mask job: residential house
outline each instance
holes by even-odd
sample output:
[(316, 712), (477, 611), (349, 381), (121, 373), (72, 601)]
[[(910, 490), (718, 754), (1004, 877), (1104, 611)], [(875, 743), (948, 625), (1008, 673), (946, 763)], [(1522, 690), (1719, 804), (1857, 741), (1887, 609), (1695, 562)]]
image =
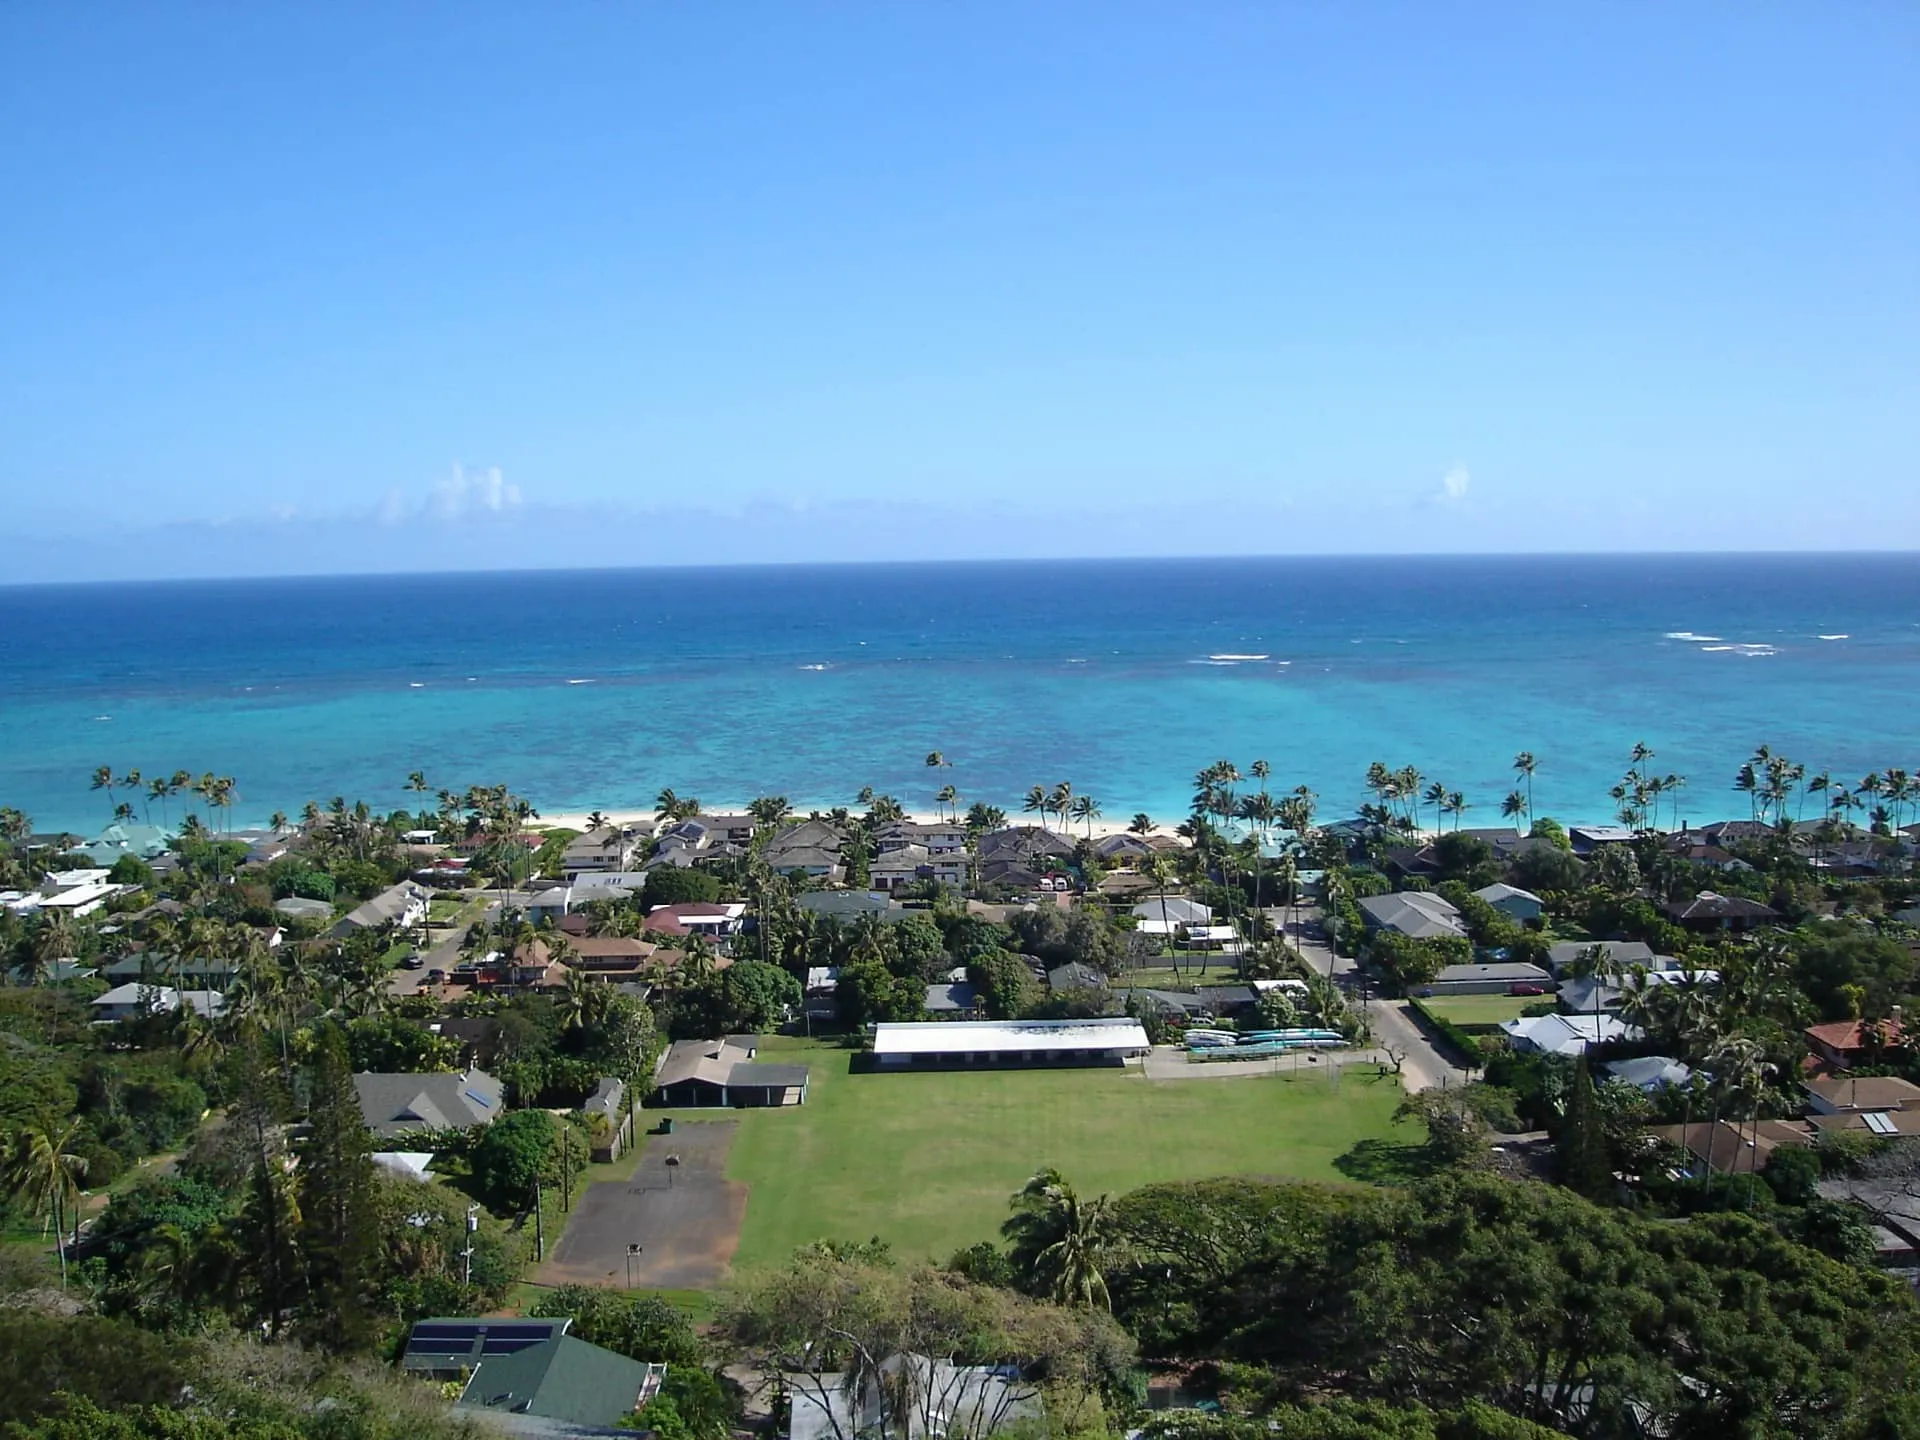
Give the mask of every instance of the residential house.
[(1605, 1080), (1627, 1084), (1646, 1094), (1653, 1095), (1666, 1088), (1687, 1085), (1694, 1074), (1689, 1067), (1675, 1058), (1664, 1056), (1648, 1056), (1604, 1063), (1599, 1068)]
[(1497, 912), (1518, 923), (1526, 924), (1540, 921), (1543, 910), (1543, 902), (1539, 896), (1521, 888), (1505, 883), (1495, 883), (1472, 892)]
[(500, 1081), (475, 1067), (462, 1072), (402, 1073), (360, 1072), (353, 1077), (363, 1120), (374, 1135), (383, 1139), (413, 1132), (491, 1124), (504, 1110), (504, 1087)]
[(1440, 895), (1429, 892), (1410, 891), (1362, 898), (1357, 903), (1369, 931), (1394, 933), (1417, 939), (1466, 938), (1466, 928), (1456, 907)]
[(1214, 918), (1209, 906), (1185, 896), (1175, 895), (1160, 895), (1136, 904), (1129, 913), (1139, 922), (1137, 928), (1142, 934), (1171, 935), (1181, 926), (1209, 926)]
[(1587, 857), (1606, 846), (1628, 844), (1637, 839), (1637, 832), (1629, 827), (1613, 825), (1568, 826), (1567, 834), (1573, 850), (1577, 856)]
[(1920, 1111), (1920, 1086), (1899, 1077), (1835, 1075), (1809, 1079), (1803, 1082), (1810, 1108), (1817, 1114), (1832, 1115), (1897, 1110)]
[(808, 1082), (808, 1066), (759, 1063), (757, 1057), (760, 1042), (756, 1036), (735, 1036), (717, 1040), (676, 1041), (664, 1054), (656, 1075), (657, 1087), (650, 1103), (671, 1106), (775, 1107), (804, 1104)]
[(954, 1016), (971, 1018), (981, 1010), (981, 1003), (976, 989), (971, 983), (948, 981), (930, 984), (926, 988), (924, 1006), (929, 1015), (937, 1017)]
[(1814, 1072), (1849, 1069), (1879, 1062), (1888, 1050), (1900, 1045), (1906, 1039), (1900, 1010), (1897, 1006), (1888, 1020), (1874, 1022), (1855, 1019), (1811, 1026), (1802, 1031), (1810, 1049), (1809, 1064)]
[(561, 857), (561, 871), (570, 880), (582, 873), (625, 872), (635, 859), (639, 848), (639, 842), (625, 827), (606, 825), (582, 834), (568, 843)]
[(570, 969), (582, 972), (593, 980), (611, 982), (637, 980), (662, 959), (658, 945), (650, 941), (632, 937), (582, 935), (568, 939), (571, 954), (566, 962)]
[(1741, 1121), (1718, 1121), (1654, 1127), (1645, 1133), (1680, 1149), (1690, 1157), (1688, 1170), (1698, 1175), (1708, 1169), (1720, 1174), (1754, 1174), (1764, 1170), (1774, 1151), (1782, 1145), (1810, 1145), (1814, 1137), (1810, 1128), (1795, 1122), (1773, 1120)]
[(1684, 970), (1675, 963), (1673, 968), (1629, 971), (1615, 979), (1585, 976), (1567, 980), (1561, 984), (1558, 994), (1560, 1009), (1570, 1013), (1587, 1013), (1620, 1009), (1642, 985), (1651, 988), (1666, 985), (1712, 986), (1719, 983), (1719, 973), (1714, 970)]
[(949, 851), (936, 854), (919, 845), (909, 845), (880, 853), (869, 862), (869, 878), (874, 887), (897, 891), (919, 880), (932, 879), (941, 884), (956, 887), (963, 886), (967, 880), (970, 858), (964, 851)]
[(633, 1135), (633, 1118), (627, 1103), (626, 1085), (617, 1077), (601, 1077), (594, 1092), (580, 1107), (593, 1132), (590, 1160), (595, 1164), (614, 1163), (631, 1146)]
[(795, 898), (797, 908), (848, 924), (866, 916), (886, 918), (893, 904), (886, 896), (860, 891), (824, 891), (803, 892)]
[(1150, 859), (1159, 853), (1144, 837), (1129, 833), (1118, 833), (1100, 837), (1092, 842), (1092, 851), (1097, 858), (1111, 865), (1132, 867)]
[(195, 982), (194, 989), (225, 990), (239, 972), (239, 962), (230, 956), (161, 956), (142, 950), (104, 965), (100, 972), (104, 978), (118, 983), (137, 982), (149, 984), (159, 981), (175, 982), (182, 981)]
[(672, 905), (657, 906), (648, 913), (643, 922), (645, 930), (667, 934), (695, 934), (716, 940), (736, 934), (747, 907), (742, 902), (681, 902)]
[(1054, 991), (1079, 990), (1106, 990), (1110, 987), (1107, 977), (1097, 969), (1080, 962), (1069, 962), (1046, 972), (1049, 989)]
[(1765, 822), (1750, 819), (1712, 822), (1693, 831), (1681, 832), (1690, 836), (1697, 835), (1702, 843), (1720, 846), (1763, 843), (1778, 833), (1775, 827)]
[(419, 925), (426, 917), (428, 909), (428, 894), (423, 887), (408, 881), (396, 885), (360, 905), (339, 920), (328, 933), (335, 938), (342, 938), (361, 931), (394, 927), (406, 929)]
[(488, 1318), (482, 1319), (433, 1319), (416, 1322), (401, 1360), (402, 1369), (419, 1377), (460, 1385), (455, 1411), (491, 1413), (505, 1431), (530, 1435), (614, 1434), (620, 1421), (656, 1396), (667, 1371), (664, 1365), (641, 1362), (567, 1334), (570, 1319)]
[(1027, 825), (1010, 827), (983, 835), (978, 842), (978, 852), (982, 861), (1013, 859), (1037, 869), (1047, 869), (1046, 862), (1065, 863), (1075, 859), (1076, 847), (1071, 838), (1038, 826)]
[(1500, 1027), (1517, 1051), (1575, 1057), (1596, 1046), (1641, 1038), (1642, 1031), (1611, 1014), (1569, 1014), (1556, 1014), (1522, 1017), (1503, 1022)]
[(1610, 964), (1624, 972), (1637, 966), (1652, 969), (1660, 958), (1643, 942), (1619, 940), (1581, 940), (1553, 943), (1548, 950), (1548, 966), (1556, 976), (1563, 975), (1571, 968), (1583, 962), (1587, 951), (1597, 948), (1605, 952)]
[(1038, 870), (1016, 858), (1004, 857), (980, 862), (979, 871), (980, 883), (984, 886), (999, 887), (1009, 891), (1026, 892), (1037, 890), (1045, 876)]
[(1436, 996), (1510, 994), (1520, 987), (1520, 993), (1550, 994), (1554, 985), (1552, 976), (1539, 966), (1523, 962), (1498, 962), (1494, 963), (1466, 963), (1442, 967), (1430, 982), (1420, 988), (1422, 993)]
[(595, 903), (614, 903), (636, 897), (644, 888), (648, 877), (644, 869), (600, 872), (585, 872), (577, 876), (563, 890), (562, 900), (565, 908), (561, 913), (573, 913)]
[(1675, 923), (1693, 931), (1743, 931), (1780, 920), (1779, 913), (1763, 903), (1740, 896), (1730, 896), (1703, 890), (1691, 900), (1665, 903), (1658, 907)]
[(110, 868), (121, 856), (132, 855), (142, 860), (151, 860), (167, 851), (171, 837), (169, 832), (159, 827), (129, 821), (110, 824), (99, 836), (79, 848), (96, 866)]
[(779, 874), (790, 874), (797, 870), (812, 879), (837, 880), (843, 872), (840, 851), (845, 839), (844, 831), (829, 821), (809, 819), (790, 826), (771, 837), (761, 851), (762, 858), (772, 871)]
[(204, 1019), (219, 1015), (226, 1000), (219, 992), (207, 990), (182, 990), (167, 986), (133, 981), (116, 986), (90, 1001), (92, 1023), (111, 1024), (179, 1010), (185, 1006)]
[(884, 855), (887, 851), (916, 846), (934, 855), (963, 853), (966, 849), (968, 831), (964, 825), (946, 821), (930, 823), (902, 820), (885, 823), (874, 830), (873, 837), (878, 852)]

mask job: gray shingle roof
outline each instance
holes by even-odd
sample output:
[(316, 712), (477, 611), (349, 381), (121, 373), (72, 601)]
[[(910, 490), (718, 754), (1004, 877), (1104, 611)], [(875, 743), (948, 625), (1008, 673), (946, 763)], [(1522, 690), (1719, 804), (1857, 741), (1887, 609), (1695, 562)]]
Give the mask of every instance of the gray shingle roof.
[(504, 1092), (501, 1082), (477, 1068), (463, 1073), (359, 1073), (354, 1079), (363, 1119), (375, 1136), (390, 1137), (416, 1130), (489, 1124), (504, 1111)]

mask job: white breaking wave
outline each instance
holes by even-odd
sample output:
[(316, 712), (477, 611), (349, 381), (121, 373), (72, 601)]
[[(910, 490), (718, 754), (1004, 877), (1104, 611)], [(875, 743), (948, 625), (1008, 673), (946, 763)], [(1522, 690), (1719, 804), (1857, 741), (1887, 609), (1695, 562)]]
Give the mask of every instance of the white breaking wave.
[(1761, 657), (1774, 655), (1778, 652), (1773, 645), (1762, 643), (1723, 643), (1701, 646), (1703, 653), (1734, 653), (1750, 657)]
[(1720, 641), (1721, 637), (1696, 633), (1689, 631), (1680, 631), (1678, 632), (1666, 632), (1664, 638), (1683, 641), (1712, 643)]
[(1223, 653), (1210, 655), (1208, 659), (1215, 662), (1235, 663), (1264, 661), (1270, 657), (1266, 654), (1250, 654)]
[(580, 678), (576, 679), (568, 679), (565, 683), (569, 685), (584, 685), (596, 683), (594, 679), (588, 678)]
[(1849, 635), (1845, 633), (1838, 634), (1821, 634), (1816, 637), (1823, 641), (1836, 641), (1850, 639)]
[(409, 682), (409, 688), (425, 688), (424, 682)]
[(830, 666), (822, 663), (816, 663), (814, 664), (806, 664), (796, 667), (803, 671), (820, 672), (826, 671)]

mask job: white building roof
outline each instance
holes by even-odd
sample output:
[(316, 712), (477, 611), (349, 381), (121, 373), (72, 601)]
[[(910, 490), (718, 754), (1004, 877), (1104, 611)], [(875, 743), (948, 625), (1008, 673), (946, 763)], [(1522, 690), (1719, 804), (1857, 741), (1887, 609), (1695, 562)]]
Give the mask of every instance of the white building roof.
[(1503, 882), (1496, 882), (1473, 892), (1476, 897), (1493, 905), (1507, 899), (1521, 899), (1537, 904), (1542, 904), (1541, 898), (1529, 891)]
[(1157, 922), (1164, 921), (1169, 923), (1206, 924), (1214, 918), (1210, 907), (1186, 897), (1168, 896), (1163, 898), (1158, 897), (1134, 906), (1131, 912), (1138, 919)]
[(1053, 1021), (889, 1022), (875, 1026), (874, 1054), (949, 1054), (1040, 1051), (1061, 1052), (1121, 1050), (1143, 1052), (1151, 1048), (1145, 1030), (1139, 1022), (1122, 1018)]
[(1502, 1023), (1500, 1028), (1522, 1047), (1548, 1054), (1579, 1056), (1591, 1045), (1639, 1037), (1642, 1032), (1613, 1015), (1603, 1014), (1597, 1016), (1590, 1014), (1575, 1015), (1555, 1014), (1519, 1018)]

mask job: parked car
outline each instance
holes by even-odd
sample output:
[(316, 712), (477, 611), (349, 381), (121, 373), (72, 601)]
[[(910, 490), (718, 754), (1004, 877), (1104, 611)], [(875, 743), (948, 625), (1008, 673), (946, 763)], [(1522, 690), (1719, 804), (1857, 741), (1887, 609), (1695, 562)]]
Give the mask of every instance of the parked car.
[(439, 968), (435, 968), (428, 971), (425, 978), (428, 983), (439, 984), (445, 982), (447, 977), (446, 970)]
[(1527, 982), (1520, 982), (1511, 985), (1508, 992), (1509, 996), (1520, 997), (1541, 996), (1546, 993), (1543, 987), (1539, 984)]

